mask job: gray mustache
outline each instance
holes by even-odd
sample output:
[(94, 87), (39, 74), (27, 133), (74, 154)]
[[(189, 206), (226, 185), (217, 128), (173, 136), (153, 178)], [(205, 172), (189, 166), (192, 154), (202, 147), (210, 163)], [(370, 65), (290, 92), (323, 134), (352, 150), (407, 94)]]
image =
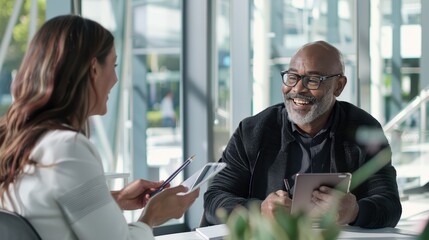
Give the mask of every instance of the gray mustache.
[(316, 102), (316, 98), (312, 96), (307, 96), (302, 94), (296, 93), (289, 93), (285, 95), (285, 98), (288, 100), (298, 98), (303, 99), (310, 102), (310, 103), (314, 103)]

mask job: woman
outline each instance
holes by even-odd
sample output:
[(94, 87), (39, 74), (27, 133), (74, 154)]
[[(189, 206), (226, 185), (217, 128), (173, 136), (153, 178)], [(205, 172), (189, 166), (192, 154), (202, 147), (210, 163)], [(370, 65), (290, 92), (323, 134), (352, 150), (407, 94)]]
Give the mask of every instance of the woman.
[[(95, 147), (88, 139), (88, 118), (93, 115), (102, 115), (106, 113), (106, 104), (109, 92), (117, 81), (115, 70), (116, 56), (113, 35), (96, 22), (77, 16), (67, 15), (54, 18), (44, 24), (31, 42), (12, 86), (13, 102), (6, 114), (0, 121), (0, 203), (2, 208), (17, 212), (27, 218), (43, 239), (153, 239), (152, 227), (163, 223), (172, 218), (180, 218), (198, 196), (198, 191), (182, 196), (176, 194), (187, 190), (182, 186), (167, 189), (151, 198), (148, 195), (163, 183), (137, 180), (120, 191), (109, 193), (100, 157)], [(138, 222), (127, 225), (121, 211), (144, 208)]]

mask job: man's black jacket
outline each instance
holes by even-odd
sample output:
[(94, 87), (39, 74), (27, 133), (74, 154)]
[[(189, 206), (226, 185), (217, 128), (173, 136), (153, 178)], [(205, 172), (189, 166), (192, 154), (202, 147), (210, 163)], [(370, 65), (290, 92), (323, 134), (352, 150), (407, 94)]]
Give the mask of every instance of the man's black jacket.
[[(244, 119), (234, 133), (222, 155), (220, 161), (225, 162), (229, 165), (215, 177), (204, 196), (204, 212), (203, 221), (210, 225), (220, 223), (215, 213), (218, 208), (223, 208), (230, 212), (238, 205), (248, 206), (250, 202), (262, 202), (270, 193), (284, 188), (283, 181), (285, 176), (288, 158), (288, 144), (295, 140), (291, 132), (290, 123), (283, 103), (269, 107), (255, 116)], [(365, 111), (349, 103), (337, 101), (333, 113), (338, 114), (335, 118), (331, 129), (330, 172), (353, 172), (351, 191), (357, 198), (359, 207), (359, 215), (353, 225), (370, 228), (394, 227), (399, 221), (402, 211), (396, 180), (396, 171), (391, 164), (391, 151), (390, 147), (379, 122)], [(369, 175), (355, 173), (356, 170), (373, 159)]]

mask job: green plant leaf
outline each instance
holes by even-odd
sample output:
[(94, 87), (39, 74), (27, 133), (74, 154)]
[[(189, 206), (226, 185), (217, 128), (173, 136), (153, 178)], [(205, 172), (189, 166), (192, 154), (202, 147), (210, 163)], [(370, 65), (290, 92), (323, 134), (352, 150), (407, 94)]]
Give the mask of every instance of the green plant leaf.
[(425, 240), (429, 239), (429, 220), (428, 220), (425, 227), (423, 231), (417, 239), (418, 240)]

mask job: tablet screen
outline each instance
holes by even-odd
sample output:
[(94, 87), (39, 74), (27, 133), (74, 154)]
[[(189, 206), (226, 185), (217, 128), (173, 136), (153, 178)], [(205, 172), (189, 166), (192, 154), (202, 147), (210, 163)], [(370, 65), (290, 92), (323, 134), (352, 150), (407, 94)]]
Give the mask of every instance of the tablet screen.
[(348, 192), (351, 180), (351, 173), (306, 173), (304, 174), (296, 174), (295, 184), (292, 202), (291, 213), (295, 213), (299, 211), (303, 211), (307, 212), (311, 210), (315, 205), (311, 202), (312, 192), (317, 189), (321, 186), (325, 186), (337, 189), (344, 192)]

